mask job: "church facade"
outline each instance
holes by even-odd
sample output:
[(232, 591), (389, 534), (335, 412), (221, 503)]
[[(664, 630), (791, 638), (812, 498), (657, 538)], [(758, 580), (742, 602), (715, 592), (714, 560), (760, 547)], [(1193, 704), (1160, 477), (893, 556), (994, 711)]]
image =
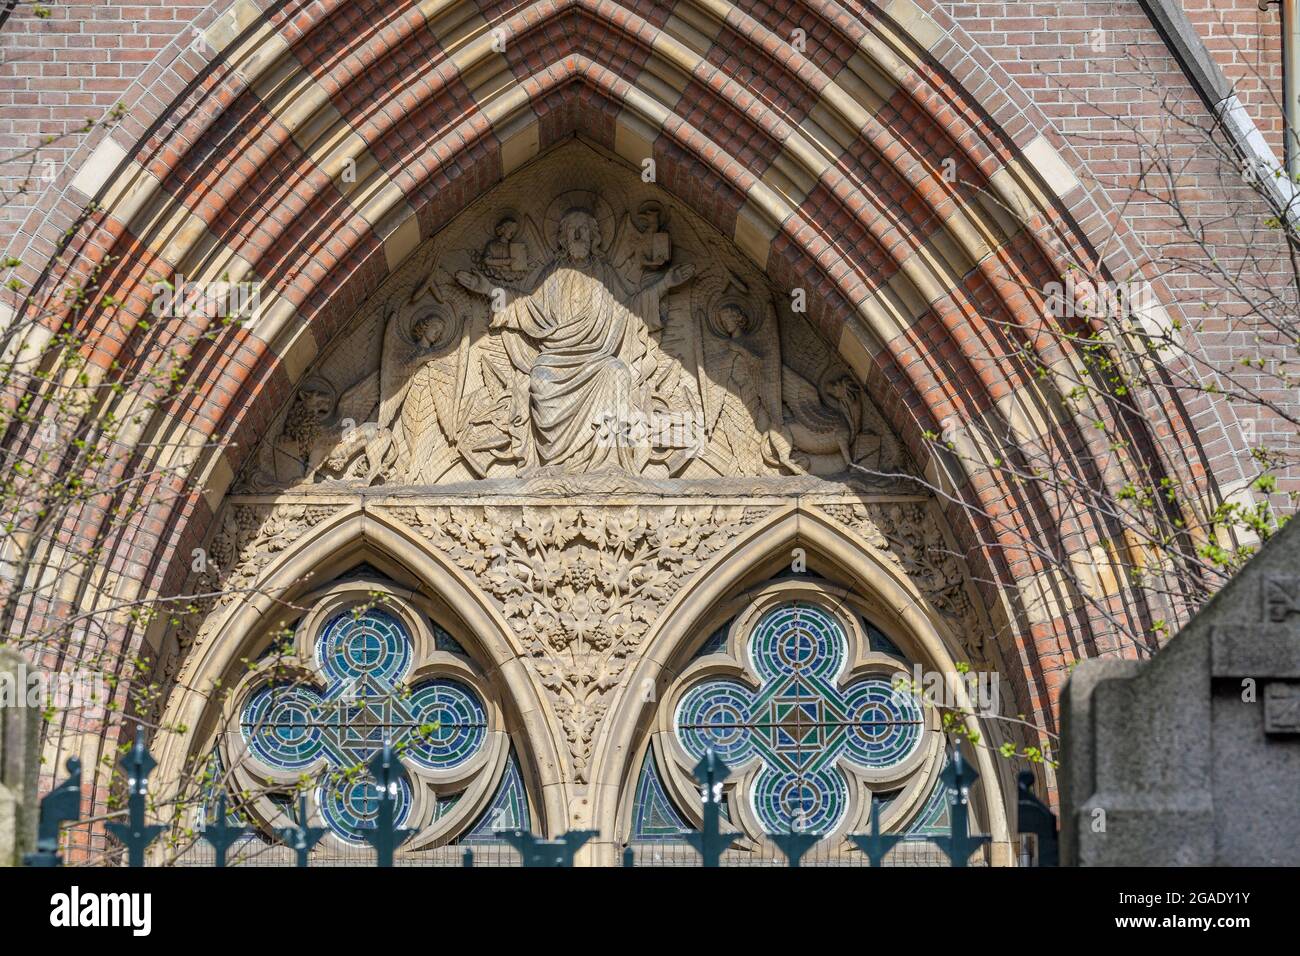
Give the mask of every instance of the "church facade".
[[(1052, 748), (1060, 688), (1078, 658), (1143, 651), (1116, 642), (1107, 615), (1133, 612), (1129, 581), (1102, 571), (1115, 538), (1103, 515), (1066, 507), (980, 461), (991, 449), (946, 438), (979, 421), (1025, 446), (1086, 447), (1091, 424), (1062, 410), (1058, 384), (1034, 371), (1072, 361), (1067, 347), (1035, 336), (1044, 288), (1084, 260), (1120, 276), (1162, 240), (1102, 179), (1110, 163), (1133, 162), (1114, 123), (1090, 142), (1071, 111), (1016, 65), (1037, 40), (1010, 51), (1020, 3), (989, 20), (956, 3), (543, 2), (219, 2), (194, 8), (126, 92), (126, 118), (84, 141), (15, 234), (31, 246), (18, 273), (38, 291), (76, 280), (94, 285), (84, 347), (93, 367), (119, 372), (181, 353), (188, 389), (137, 409), (134, 506), (105, 538), (103, 514), (40, 548), (35, 571), (62, 582), (19, 616), (26, 628), (85, 607), (161, 604), (147, 620), (126, 615), (42, 660), (72, 670), (90, 653), (144, 662), (113, 688), (122, 709), (60, 716), (46, 733), (50, 772), (69, 754), (84, 756), (96, 806), (110, 799), (113, 772), (98, 759), (146, 725), (161, 801), (179, 824), (209, 819), (215, 790), (233, 795), (240, 817), (268, 836), (303, 811), (328, 830), (321, 854), (347, 859), (374, 812), (373, 784), (353, 771), (389, 741), (402, 761), (398, 805), (408, 861), (452, 861), (449, 848), (498, 844), (501, 830), (597, 830), (581, 861), (662, 860), (701, 819), (695, 765), (711, 751), (734, 770), (721, 795), (740, 858), (761, 858), (773, 833), (821, 833), (828, 858), (852, 862), (847, 835), (871, 829), (920, 836), (947, 831), (950, 796), (939, 777), (957, 748), (980, 775), (969, 796), (973, 830), (991, 836), (982, 863), (1017, 862), (1015, 754)], [(1153, 410), (1148, 453), (1216, 501), (1242, 493), (1249, 480), (1240, 430), (1211, 402)], [(1100, 24), (1161, 51), (1152, 75), (1192, 110), (1207, 110), (1173, 43), (1137, 3), (1110, 3)], [(238, 322), (191, 311), (153, 322), (161, 288), (255, 288)], [(1160, 321), (1177, 322), (1199, 291), (1176, 275), (1155, 280)], [(1118, 89), (1154, 117), (1160, 94), (1117, 68), (1085, 95)], [(1046, 553), (1089, 574), (1103, 601), (1078, 602)], [(1084, 41), (1052, 62), (1075, 77), (1099, 76)], [(1244, 108), (1269, 140), (1273, 118), (1242, 83)], [(82, 536), (96, 542), (94, 566), (65, 569)], [(1092, 29), (1039, 12), (1043, 30)], [(1051, 762), (1027, 764), (1053, 791)]]

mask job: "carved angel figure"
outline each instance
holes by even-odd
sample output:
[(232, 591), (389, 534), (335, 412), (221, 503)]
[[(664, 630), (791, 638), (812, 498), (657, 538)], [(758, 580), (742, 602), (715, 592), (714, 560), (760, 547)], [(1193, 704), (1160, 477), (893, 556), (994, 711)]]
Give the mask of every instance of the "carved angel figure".
[(705, 363), (707, 379), (705, 391), (705, 432), (721, 455), (714, 455), (714, 467), (726, 475), (750, 475), (762, 473), (764, 465), (791, 472), (807, 469), (808, 460), (792, 455), (792, 441), (782, 416), (782, 369), (774, 306), (768, 301), (762, 316), (750, 315), (742, 298), (732, 296), (723, 298), (716, 306), (712, 317), (700, 316), (700, 326), (714, 333), (705, 337)]
[(510, 282), (519, 280), (528, 270), (528, 248), (527, 243), (515, 240), (520, 230), (520, 222), (512, 216), (505, 216), (496, 223), (492, 236), (475, 258), (478, 267), (486, 275), (494, 279)]
[(392, 443), (390, 431), (367, 419), (375, 404), (366, 380), (347, 390), (339, 400), (332, 416), (320, 412), (326, 406), (321, 397), (333, 394), (332, 386), (318, 378), (306, 384), (307, 398), (300, 389), (299, 400), (316, 411), (317, 417), (308, 434), (299, 438), (299, 445), (305, 452), (303, 483), (312, 483), (324, 471), (339, 479), (358, 479), (367, 485), (373, 483), (391, 462)]
[(413, 483), (433, 483), (456, 461), (455, 438), (458, 428), (456, 404), (461, 353), (460, 327), (453, 312), (442, 306), (425, 306), (408, 325), (408, 316), (395, 308), (386, 313), (380, 367), (364, 376), (335, 400), (336, 389), (320, 375), (311, 376), (300, 386), (277, 439), (266, 447), (259, 472), (253, 479), (253, 488), (264, 489), (296, 483), (310, 484), (322, 480), (338, 480), (370, 485), (383, 478)]
[(650, 456), (651, 441), (624, 432), (653, 421), (654, 405), (643, 362), (648, 351), (644, 333), (658, 328), (661, 295), (692, 278), (693, 266), (676, 266), (643, 287), (629, 291), (602, 251), (602, 236), (597, 218), (586, 208), (570, 208), (559, 220), (556, 256), (528, 292), (499, 288), (480, 272), (461, 271), (455, 277), (467, 289), (495, 300), (490, 329), (501, 334), (512, 366), (526, 377), (525, 393), (517, 395), (511, 423), (521, 445), (517, 450), (522, 472), (581, 473), (615, 469), (639, 473)]
[(398, 313), (390, 314), (385, 327), (383, 353), (379, 373), (378, 426), (391, 431), (398, 464), (396, 478), (408, 484), (429, 484), (438, 480), (455, 460), (455, 447), (459, 429), (456, 402), (463, 349), (460, 325), (451, 311), (436, 306), (420, 312), (407, 331)]

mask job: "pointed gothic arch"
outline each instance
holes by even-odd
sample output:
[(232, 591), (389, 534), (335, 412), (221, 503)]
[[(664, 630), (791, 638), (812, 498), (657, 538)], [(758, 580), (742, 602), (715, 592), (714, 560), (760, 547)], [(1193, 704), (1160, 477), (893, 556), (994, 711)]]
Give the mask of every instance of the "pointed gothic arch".
[[(922, 30), (879, 11), (808, 2), (796, 9), (824, 38), (817, 56), (780, 52), (784, 21), (777, 12), (687, 0), (666, 19), (631, 4), (515, 3), (484, 19), (470, 3), (389, 4), (358, 20), (356, 5), (326, 4), (306, 20), (241, 1), (214, 3), (204, 51), (157, 64), (178, 96), (85, 147), (77, 173), (54, 187), (77, 208), (98, 201), (40, 275), (36, 298), (101, 266), (96, 289), (124, 304), (112, 309), (96, 298), (79, 329), (96, 369), (144, 367), (182, 340), (165, 327), (138, 328), (156, 295), (153, 279), (254, 279), (266, 285), (265, 313), (254, 327), (221, 329), (187, 353), (187, 374), (202, 386), (194, 397), (147, 412), (136, 433), (139, 473), (163, 475), (140, 489), (139, 513), (126, 528), (77, 528), (83, 536), (109, 535), (104, 566), (75, 580), (59, 601), (143, 600), (186, 591), (191, 551), (213, 540), (232, 485), (319, 358), (387, 279), (488, 189), (576, 136), (635, 173), (651, 158), (664, 188), (723, 235), (778, 286), (807, 290), (811, 323), (870, 393), (926, 476), (1035, 541), (1053, 539), (1062, 515), (1030, 489), (1006, 487), (971, 462), (934, 456), (923, 435), (950, 420), (1006, 424), (1025, 441), (1084, 448), (1091, 439), (1053, 401), (1051, 384), (1032, 381), (1003, 345), (1014, 332), (1054, 366), (1070, 360), (1038, 335), (1044, 302), (1033, 294), (1072, 257), (1090, 259), (1090, 236), (1069, 211), (1084, 194), (1065, 163), (1034, 164), (1052, 130), (1027, 120), (1013, 104), (991, 116), (973, 94), (986, 79), (952, 52), (936, 57)], [(1010, 576), (988, 533), (953, 505), (946, 517), (981, 580), (1023, 580), (1027, 590), (982, 586), (1024, 712), (1052, 727), (1054, 680), (1069, 652), (1087, 653), (1097, 620), (1039, 592), (1057, 587), (1032, 555)], [(1170, 408), (1169, 441), (1150, 440), (1149, 455), (1171, 471), (1201, 467), (1189, 417)], [(173, 636), (123, 625), (120, 653), (164, 656)], [(1069, 544), (1088, 557), (1108, 536), (1103, 517), (1084, 514)], [(40, 545), (31, 574), (56, 575), (67, 553)], [(1115, 582), (1117, 607), (1142, 613), (1123, 581)], [(489, 626), (502, 629), (481, 596), (466, 598)], [(548, 826), (575, 813), (557, 794)], [(956, 160), (957, 182), (942, 176), (942, 157)], [(512, 38), (504, 53), (492, 48), (495, 29)], [(735, 51), (743, 48), (762, 69), (749, 70)]]
[[(619, 820), (619, 831), (593, 846), (605, 863), (614, 861), (620, 841), (627, 842), (631, 800), (648, 742), (660, 733), (662, 702), (719, 623), (750, 608), (758, 595), (770, 603), (774, 592), (794, 594), (808, 586), (834, 600), (848, 600), (867, 611), (887, 632), (915, 642), (911, 659), (926, 669), (952, 676), (967, 650), (947, 619), (895, 563), (854, 532), (832, 519), (820, 508), (797, 505), (774, 512), (708, 570), (679, 592), (660, 617), (635, 669), (630, 673), (610, 711), (606, 732), (596, 754), (593, 819)], [(995, 847), (993, 860), (1005, 863), (1011, 861), (1009, 807), (1016, 787), (1005, 765), (993, 758), (998, 744), (1007, 734), (996, 722), (970, 717), (966, 723), (990, 743), (973, 754), (980, 777), (980, 801)], [(807, 585), (795, 574), (782, 586), (772, 584), (773, 575), (790, 567), (794, 549), (804, 549), (809, 572), (820, 572), (839, 585)], [(958, 706), (973, 713), (977, 710), (961, 688)], [(690, 787), (678, 769), (678, 795)]]
[[(307, 532), (273, 553), (259, 568), (256, 589), (248, 594), (233, 594), (234, 600), (209, 619), (207, 628), (199, 632), (193, 653), (187, 654), (162, 716), (163, 726), (187, 728), (183, 733), (158, 735), (156, 749), (160, 804), (179, 796), (193, 803), (195, 793), (177, 794), (173, 788), (182, 781), (193, 788), (193, 767), (207, 759), (213, 740), (238, 720), (239, 694), (229, 695), (223, 689), (246, 681), (249, 672), (244, 660), (267, 643), (267, 634), (298, 618), (319, 614), (320, 601), (339, 591), (339, 584), (321, 591), (322, 582), (337, 581), (342, 573), (363, 564), (373, 564), (392, 581), (410, 580), (412, 586), (379, 585), (393, 597), (425, 607), (439, 623), (456, 628), (457, 637), (474, 648), (486, 680), (497, 694), (489, 704), (503, 713), (505, 731), (515, 739), (527, 791), (537, 799), (538, 825), (554, 831), (566, 815), (556, 774), (560, 761), (554, 742), (559, 738), (534, 682), (522, 668), (512, 633), (479, 589), (467, 584), (464, 574), (411, 530), (387, 514), (347, 507), (317, 524), (308, 524), (307, 508), (291, 506), (265, 509), (268, 522), (292, 525), (295, 521)], [(480, 791), (474, 801), (476, 811), (491, 794)], [(498, 745), (494, 758), (498, 767), (505, 753)]]

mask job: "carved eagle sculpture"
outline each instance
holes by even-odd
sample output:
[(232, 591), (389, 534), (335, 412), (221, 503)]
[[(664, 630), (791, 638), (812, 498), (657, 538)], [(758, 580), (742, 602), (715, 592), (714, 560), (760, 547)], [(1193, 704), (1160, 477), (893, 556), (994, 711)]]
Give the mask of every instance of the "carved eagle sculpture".
[(862, 404), (860, 388), (847, 371), (831, 366), (820, 377), (816, 386), (788, 366), (781, 368), (782, 398), (788, 412), (786, 422), (795, 448), (810, 455), (841, 455), (847, 467), (854, 463), (854, 445), (862, 426)]

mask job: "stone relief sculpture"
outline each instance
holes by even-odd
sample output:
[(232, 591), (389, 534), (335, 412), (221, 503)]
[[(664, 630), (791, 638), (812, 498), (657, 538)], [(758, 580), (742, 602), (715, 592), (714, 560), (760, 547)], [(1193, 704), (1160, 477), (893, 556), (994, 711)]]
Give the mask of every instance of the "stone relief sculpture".
[(863, 503), (821, 504), (821, 509), (837, 521), (855, 531), (902, 569), (937, 610), (949, 620), (955, 631), (961, 635), (972, 662), (988, 667), (989, 653), (983, 635), (985, 629), (968, 588), (968, 574), (963, 561), (946, 542), (938, 524), (929, 513), (929, 504), (922, 502)]
[(526, 650), (543, 684), (554, 697), (578, 781), (586, 780), (595, 729), (641, 640), (685, 581), (765, 513), (764, 508), (738, 505), (570, 507), (508, 506), (414, 506), (395, 509), (394, 515), (423, 534), (461, 568), (473, 574), (501, 611)]
[[(657, 190), (598, 164), (565, 163), (560, 155), (505, 183), (411, 255), (315, 360), (222, 507), (197, 590), (214, 595), (177, 634), (177, 658), (207, 638), (288, 547), (312, 542), (327, 518), (358, 507), (405, 526), (458, 569), (508, 626), (526, 667), (546, 695), (566, 741), (572, 780), (587, 784), (600, 725), (658, 620), (681, 589), (727, 553), (789, 494), (815, 493), (802, 507), (819, 507), (897, 563), (981, 658), (980, 621), (966, 589), (967, 578), (917, 494), (884, 478), (908, 471), (906, 457), (857, 377), (763, 273), (690, 212)], [(850, 480), (874, 482), (867, 497)]]
[(471, 291), (494, 300), (490, 331), (499, 332), (512, 366), (528, 383), (517, 389), (511, 419), (521, 473), (590, 473), (613, 467), (637, 474), (645, 467), (655, 439), (634, 433), (635, 429), (659, 430), (658, 411), (652, 383), (655, 359), (647, 344), (647, 334), (660, 330), (660, 299), (671, 289), (689, 280), (696, 269), (690, 264), (678, 265), (638, 288), (630, 289), (605, 256), (603, 230), (591, 206), (573, 205), (554, 223), (556, 255), (528, 291), (519, 292), (493, 284), (489, 276), (471, 271), (458, 271), (456, 281)]
[(266, 491), (318, 484), (427, 486), (461, 481), (586, 476), (698, 480), (805, 475), (843, 476), (901, 467), (896, 443), (853, 374), (760, 273), (724, 245), (709, 241), (691, 213), (657, 198), (620, 197), (618, 191), (566, 188), (562, 177), (550, 193), (518, 195), (432, 241), (391, 279), (348, 334), (327, 353), (303, 383), (240, 486), (243, 491)]
[(782, 398), (782, 368), (774, 305), (769, 299), (756, 306), (742, 295), (747, 291), (733, 280), (732, 286), (712, 301), (705, 301), (697, 313), (704, 353), (704, 434), (712, 440), (705, 448), (714, 467), (724, 474), (754, 474), (769, 466), (792, 473), (809, 468), (808, 458), (795, 454), (790, 430), (786, 427)]

